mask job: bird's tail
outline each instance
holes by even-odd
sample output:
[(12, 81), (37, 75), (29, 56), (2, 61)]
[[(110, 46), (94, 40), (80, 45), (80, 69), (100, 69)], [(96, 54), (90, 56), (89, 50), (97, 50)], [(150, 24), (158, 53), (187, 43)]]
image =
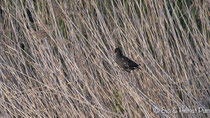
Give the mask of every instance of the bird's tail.
[(137, 69), (141, 69), (140, 66), (142, 65), (138, 64), (139, 65), (135, 68)]

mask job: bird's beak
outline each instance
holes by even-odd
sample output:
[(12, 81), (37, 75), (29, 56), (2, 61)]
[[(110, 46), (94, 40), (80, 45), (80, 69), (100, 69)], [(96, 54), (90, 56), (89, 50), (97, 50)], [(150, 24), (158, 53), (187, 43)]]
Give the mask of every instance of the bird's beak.
[(115, 54), (115, 50), (113, 50), (112, 53)]

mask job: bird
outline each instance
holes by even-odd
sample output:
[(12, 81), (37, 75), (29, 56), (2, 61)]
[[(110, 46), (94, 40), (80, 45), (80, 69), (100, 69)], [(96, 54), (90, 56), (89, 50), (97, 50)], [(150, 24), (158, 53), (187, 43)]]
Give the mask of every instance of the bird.
[(116, 48), (114, 51), (115, 57), (115, 61), (118, 65), (119, 67), (130, 73), (132, 70), (139, 69), (139, 64), (136, 63), (127, 57), (123, 55), (122, 50), (121, 52), (120, 48)]

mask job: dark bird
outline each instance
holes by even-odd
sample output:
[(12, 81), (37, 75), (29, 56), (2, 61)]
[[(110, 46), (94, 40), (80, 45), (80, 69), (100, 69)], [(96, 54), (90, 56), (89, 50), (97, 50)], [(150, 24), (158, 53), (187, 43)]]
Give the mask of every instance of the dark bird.
[(115, 55), (115, 61), (119, 66), (120, 67), (124, 69), (126, 71), (130, 73), (131, 70), (139, 69), (139, 65), (133, 61), (131, 60), (127, 57), (123, 55), (121, 50), (118, 48), (117, 47), (114, 51)]

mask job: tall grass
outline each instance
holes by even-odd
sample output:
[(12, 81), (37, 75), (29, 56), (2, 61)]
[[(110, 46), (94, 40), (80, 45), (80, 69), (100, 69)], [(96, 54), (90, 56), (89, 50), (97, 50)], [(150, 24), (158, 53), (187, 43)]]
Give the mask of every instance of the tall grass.
[[(170, 0), (78, 0), (0, 0), (0, 112), (1, 117), (69, 117), (73, 118), (94, 117), (127, 117), (131, 118), (154, 117), (175, 117), (204, 118), (210, 117), (210, 44), (209, 8), (210, 3), (206, 0)], [(112, 50), (119, 46), (124, 52), (125, 55), (139, 63), (141, 69), (128, 73), (119, 68), (114, 61), (114, 56)]]

